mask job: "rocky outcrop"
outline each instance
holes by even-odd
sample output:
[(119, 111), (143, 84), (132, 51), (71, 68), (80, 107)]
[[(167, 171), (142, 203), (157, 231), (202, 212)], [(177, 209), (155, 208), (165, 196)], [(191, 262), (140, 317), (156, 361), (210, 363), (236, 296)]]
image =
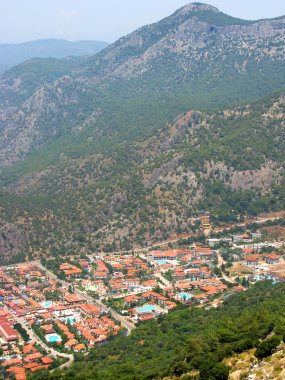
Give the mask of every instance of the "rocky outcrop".
[(14, 224), (6, 222), (0, 219), (0, 261), (1, 265), (12, 262), (16, 259), (22, 259), (25, 257), (27, 246), (27, 239), (24, 232), (19, 229), (19, 227)]

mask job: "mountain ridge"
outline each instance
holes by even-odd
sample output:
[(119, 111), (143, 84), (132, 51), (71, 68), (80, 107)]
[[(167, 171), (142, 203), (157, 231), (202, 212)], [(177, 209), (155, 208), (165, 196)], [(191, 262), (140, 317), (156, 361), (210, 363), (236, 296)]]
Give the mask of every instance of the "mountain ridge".
[(87, 40), (69, 41), (62, 39), (54, 39), (43, 39), (18, 43), (4, 43), (0, 44), (0, 73), (2, 73), (8, 69), (25, 61), (26, 60), (34, 58), (63, 58), (71, 56), (92, 55), (96, 53), (107, 46), (108, 46), (108, 42)]

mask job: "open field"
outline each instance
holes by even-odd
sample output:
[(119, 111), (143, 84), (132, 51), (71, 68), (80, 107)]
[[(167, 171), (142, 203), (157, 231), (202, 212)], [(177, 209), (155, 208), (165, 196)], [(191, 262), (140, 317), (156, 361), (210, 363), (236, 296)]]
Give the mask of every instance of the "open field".
[(275, 226), (263, 227), (260, 229), (262, 233), (264, 233), (270, 237), (270, 238), (278, 240), (285, 240), (285, 228), (284, 226), (280, 226), (276, 225)]
[(271, 272), (273, 272), (277, 274), (277, 275), (281, 277), (285, 277), (285, 263), (283, 260), (282, 262), (270, 266)]
[(246, 275), (254, 273), (253, 272), (253, 270), (247, 266), (239, 263), (233, 263), (233, 266), (228, 269), (230, 273), (230, 276)]

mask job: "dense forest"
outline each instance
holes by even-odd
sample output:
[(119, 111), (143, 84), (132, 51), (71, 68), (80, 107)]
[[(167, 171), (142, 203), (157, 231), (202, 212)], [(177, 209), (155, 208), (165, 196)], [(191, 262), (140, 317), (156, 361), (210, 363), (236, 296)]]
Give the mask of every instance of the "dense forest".
[(38, 373), (30, 378), (34, 380), (45, 378), (49, 380), (66, 379), (107, 380), (120, 379), (125, 380), (162, 379), (167, 376), (171, 378), (179, 378), (183, 373), (188, 375), (182, 379), (220, 380), (227, 379), (230, 369), (223, 362), (224, 358), (256, 346), (256, 356), (261, 359), (270, 355), (283, 339), (285, 334), (285, 298), (284, 294), (285, 287), (283, 283), (273, 285), (269, 282), (263, 282), (240, 294), (236, 294), (224, 300), (224, 305), (216, 309), (212, 308), (208, 310), (196, 308), (179, 307), (157, 320), (144, 323), (138, 326), (130, 336), (120, 336), (106, 344), (93, 349), (87, 357), (77, 355), (75, 364), (70, 368), (62, 372), (57, 370), (52, 373)]

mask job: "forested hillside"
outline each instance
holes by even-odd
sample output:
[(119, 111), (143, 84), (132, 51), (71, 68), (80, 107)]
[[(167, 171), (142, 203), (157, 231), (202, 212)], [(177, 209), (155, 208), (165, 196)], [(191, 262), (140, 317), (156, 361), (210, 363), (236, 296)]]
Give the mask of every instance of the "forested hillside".
[(102, 144), (100, 153), (93, 153), (88, 146), (82, 147), (85, 155), (71, 158), (62, 154), (58, 162), (41, 169), (42, 162), (31, 159), (2, 172), (2, 185), (1, 216), (21, 232), (27, 243), (24, 250), (32, 256), (41, 255), (60, 254), (71, 250), (75, 253), (92, 251), (98, 249), (110, 250), (129, 249), (135, 246), (146, 246), (152, 242), (163, 241), (171, 235), (192, 231), (188, 219), (202, 209), (210, 211), (214, 222), (233, 222), (247, 215), (254, 215), (266, 211), (277, 211), (285, 208), (284, 163), (285, 103), (283, 94), (253, 104), (211, 113), (191, 111), (181, 115), (149, 138), (132, 142), (118, 142), (115, 146)]
[(33, 380), (45, 378), (50, 380), (65, 379), (111, 380), (116, 379), (132, 380), (139, 379), (179, 379), (182, 374), (189, 374), (182, 379), (219, 380), (227, 379), (230, 369), (221, 361), (235, 352), (241, 352), (253, 347), (258, 347), (256, 354), (259, 359), (270, 355), (272, 350), (284, 339), (285, 329), (284, 319), (285, 301), (284, 291), (285, 287), (283, 283), (273, 285), (269, 282), (265, 282), (256, 285), (248, 291), (228, 298), (220, 308), (207, 310), (196, 308), (179, 307), (157, 321), (146, 322), (140, 325), (132, 332), (131, 336), (123, 336), (116, 338), (107, 344), (94, 348), (87, 357), (79, 356), (76, 363), (70, 368), (61, 372), (57, 370), (50, 374), (40, 373), (32, 377)]

